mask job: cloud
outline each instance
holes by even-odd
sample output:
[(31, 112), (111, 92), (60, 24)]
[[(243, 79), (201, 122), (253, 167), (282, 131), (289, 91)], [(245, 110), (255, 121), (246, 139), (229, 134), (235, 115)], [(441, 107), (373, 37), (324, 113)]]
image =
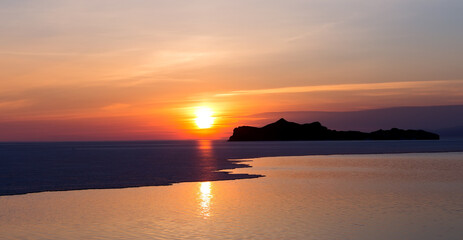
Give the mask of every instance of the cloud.
[(114, 103), (116, 104), (107, 105), (109, 106), (102, 107), (102, 110), (110, 111), (114, 111), (126, 109), (131, 106), (130, 104), (118, 103)]
[(28, 100), (22, 99), (21, 100), (5, 101), (0, 102), (0, 110), (10, 109), (14, 109), (21, 108), (28, 105), (30, 103)]
[(233, 91), (226, 93), (220, 93), (215, 95), (215, 97), (225, 97), (243, 95), (254, 95), (271, 94), (294, 93), (322, 92), (335, 91), (358, 91), (379, 90), (402, 89), (415, 89), (430, 88), (434, 87), (453, 83), (457, 83), (457, 80), (437, 80), (435, 81), (414, 81), (394, 82), (372, 83), (343, 84), (326, 85), (304, 86), (273, 88), (264, 89), (242, 90)]

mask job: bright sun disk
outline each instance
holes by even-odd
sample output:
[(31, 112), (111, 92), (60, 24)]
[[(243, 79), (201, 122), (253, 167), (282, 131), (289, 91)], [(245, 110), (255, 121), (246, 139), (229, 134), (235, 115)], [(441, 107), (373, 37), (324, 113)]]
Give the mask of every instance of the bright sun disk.
[(196, 125), (201, 129), (211, 128), (214, 122), (213, 112), (210, 108), (206, 107), (198, 107), (195, 112), (196, 117), (195, 120)]

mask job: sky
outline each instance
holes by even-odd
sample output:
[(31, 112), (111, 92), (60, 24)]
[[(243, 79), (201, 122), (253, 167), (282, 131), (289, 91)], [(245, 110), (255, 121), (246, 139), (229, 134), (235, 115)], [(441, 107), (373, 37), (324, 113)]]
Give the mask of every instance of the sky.
[[(463, 1), (459, 0), (257, 0), (235, 1), (213, 0), (134, 0), (130, 1), (114, 0), (0, 0), (0, 141), (131, 140), (166, 139), (223, 139), (230, 135), (235, 126), (246, 124), (251, 116), (259, 113), (286, 111), (353, 111), (386, 107), (452, 105), (463, 105)], [(206, 107), (212, 110), (215, 121), (211, 129), (197, 129), (194, 112), (199, 107)]]

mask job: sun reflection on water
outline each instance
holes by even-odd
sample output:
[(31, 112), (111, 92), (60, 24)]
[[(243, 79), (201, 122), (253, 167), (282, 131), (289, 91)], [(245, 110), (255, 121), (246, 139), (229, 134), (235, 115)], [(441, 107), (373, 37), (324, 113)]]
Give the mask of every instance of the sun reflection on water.
[(209, 218), (211, 215), (211, 201), (213, 197), (211, 190), (212, 186), (211, 182), (201, 182), (199, 188), (199, 194), (198, 192), (199, 197), (199, 201), (200, 215), (205, 219)]

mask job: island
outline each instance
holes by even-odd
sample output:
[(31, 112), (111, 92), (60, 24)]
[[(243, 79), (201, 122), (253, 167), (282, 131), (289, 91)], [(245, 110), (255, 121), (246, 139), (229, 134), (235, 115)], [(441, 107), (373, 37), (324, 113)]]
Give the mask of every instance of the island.
[(349, 131), (338, 131), (329, 129), (318, 122), (302, 124), (287, 121), (282, 118), (279, 120), (260, 128), (248, 126), (241, 126), (234, 129), (233, 134), (228, 141), (309, 141), (332, 140), (437, 140), (441, 137), (437, 134), (421, 130), (406, 130), (395, 128), (388, 130), (383, 130), (381, 129), (373, 132)]

